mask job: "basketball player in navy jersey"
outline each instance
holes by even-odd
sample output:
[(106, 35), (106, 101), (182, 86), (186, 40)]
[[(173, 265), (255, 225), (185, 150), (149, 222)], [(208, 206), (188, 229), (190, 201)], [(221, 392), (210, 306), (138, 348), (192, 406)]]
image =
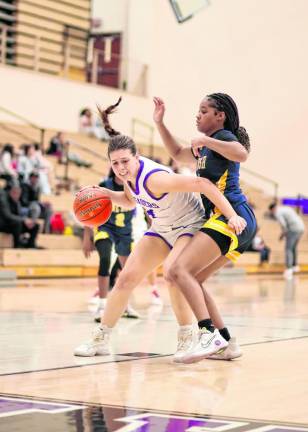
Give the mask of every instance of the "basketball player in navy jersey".
[[(199, 285), (229, 261), (236, 261), (241, 254), (248, 248), (256, 232), (256, 222), (254, 214), (240, 188), (239, 181), (240, 162), (244, 162), (247, 158), (250, 148), (249, 137), (244, 128), (240, 127), (237, 106), (229, 95), (221, 93), (215, 93), (207, 96), (201, 101), (196, 119), (197, 129), (204, 135), (193, 140), (191, 148), (185, 147), (177, 142), (164, 124), (165, 104), (161, 98), (154, 98), (154, 120), (163, 141), (171, 157), (182, 163), (196, 163), (196, 173), (198, 177), (207, 179), (217, 186), (238, 214), (244, 218), (247, 224), (245, 230), (239, 234), (228, 226), (228, 219), (213, 203), (209, 197), (202, 195), (202, 199), (207, 219), (200, 230), (173, 263), (167, 275), (167, 280), (179, 287), (189, 303), (198, 321), (200, 331), (198, 343), (182, 357), (182, 361), (187, 363), (209, 358), (229, 360), (241, 356), (241, 351), (234, 338), (231, 338), (214, 302), (207, 290)], [(229, 344), (228, 349), (212, 355), (215, 350), (215, 327)]]

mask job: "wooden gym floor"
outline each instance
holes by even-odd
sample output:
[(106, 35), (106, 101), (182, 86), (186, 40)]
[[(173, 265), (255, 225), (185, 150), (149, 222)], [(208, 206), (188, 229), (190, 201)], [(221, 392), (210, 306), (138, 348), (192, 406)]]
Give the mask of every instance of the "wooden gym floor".
[(271, 432), (308, 431), (308, 277), (298, 276), (292, 281), (284, 281), (281, 276), (216, 276), (208, 284), (219, 303), (227, 324), (242, 345), (244, 353), (243, 358), (230, 362), (208, 360), (192, 365), (176, 365), (170, 360), (175, 349), (177, 328), (163, 281), (159, 281), (165, 307), (150, 306), (149, 289), (145, 284), (136, 290), (132, 303), (143, 316), (140, 320), (121, 319), (112, 337), (113, 355), (104, 357), (80, 358), (72, 356), (74, 346), (87, 339), (93, 327), (92, 318), (87, 301), (96, 286), (95, 279), (20, 280), (15, 287), (0, 287), (0, 431), (30, 431), (93, 431), (97, 432), (110, 431), (170, 432), (219, 430)]

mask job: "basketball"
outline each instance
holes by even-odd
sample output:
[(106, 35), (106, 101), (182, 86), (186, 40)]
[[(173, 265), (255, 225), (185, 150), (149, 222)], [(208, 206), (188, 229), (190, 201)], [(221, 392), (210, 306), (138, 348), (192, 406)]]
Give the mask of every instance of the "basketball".
[(76, 195), (74, 200), (73, 207), (76, 218), (84, 225), (90, 227), (96, 227), (101, 225), (107, 222), (112, 212), (112, 203), (110, 199), (100, 188), (91, 186), (87, 186), (79, 191)]

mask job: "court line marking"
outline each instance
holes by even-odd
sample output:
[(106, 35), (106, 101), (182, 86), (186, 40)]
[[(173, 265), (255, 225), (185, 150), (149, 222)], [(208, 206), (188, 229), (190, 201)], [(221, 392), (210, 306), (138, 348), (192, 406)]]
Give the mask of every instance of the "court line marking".
[[(171, 357), (174, 353), (169, 354), (160, 354), (147, 357), (139, 357), (126, 359), (114, 360), (107, 361), (103, 362), (91, 363), (79, 365), (72, 365), (60, 367), (32, 370), (13, 372), (0, 374), (0, 377), (5, 376), (19, 375), (24, 374), (45, 372), (59, 370), (78, 368), (108, 364), (122, 362), (127, 362), (139, 360), (146, 360), (167, 357)], [(242, 347), (246, 346), (250, 346), (254, 345), (271, 343), (280, 342), (290, 341), (291, 340), (304, 339), (308, 338), (308, 334), (307, 336), (301, 336), (282, 339), (276, 339), (267, 341), (263, 341), (241, 344)], [(122, 354), (116, 354), (120, 356)]]

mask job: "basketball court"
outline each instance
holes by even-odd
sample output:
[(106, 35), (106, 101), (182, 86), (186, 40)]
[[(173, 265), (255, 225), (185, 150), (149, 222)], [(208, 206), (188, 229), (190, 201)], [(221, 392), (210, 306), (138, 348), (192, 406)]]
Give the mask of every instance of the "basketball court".
[(96, 279), (20, 280), (16, 287), (0, 288), (1, 330), (0, 424), (3, 431), (147, 431), (189, 431), (226, 430), (289, 431), (308, 430), (307, 389), (307, 365), (306, 356), (308, 340), (308, 277), (300, 276), (291, 281), (285, 281), (279, 276), (248, 276), (238, 275), (226, 277), (221, 275), (211, 279), (209, 286), (220, 304), (227, 324), (238, 339), (245, 355), (236, 361), (205, 360), (197, 364), (185, 365), (172, 363), (172, 354), (175, 350), (177, 328), (170, 305), (167, 291), (161, 278), (160, 286), (164, 302), (164, 307), (150, 305), (148, 287), (142, 286), (137, 287), (132, 303), (143, 316), (139, 320), (121, 319), (112, 336), (113, 356), (82, 358), (73, 356), (73, 348), (87, 338), (94, 326), (87, 301), (96, 286)]

